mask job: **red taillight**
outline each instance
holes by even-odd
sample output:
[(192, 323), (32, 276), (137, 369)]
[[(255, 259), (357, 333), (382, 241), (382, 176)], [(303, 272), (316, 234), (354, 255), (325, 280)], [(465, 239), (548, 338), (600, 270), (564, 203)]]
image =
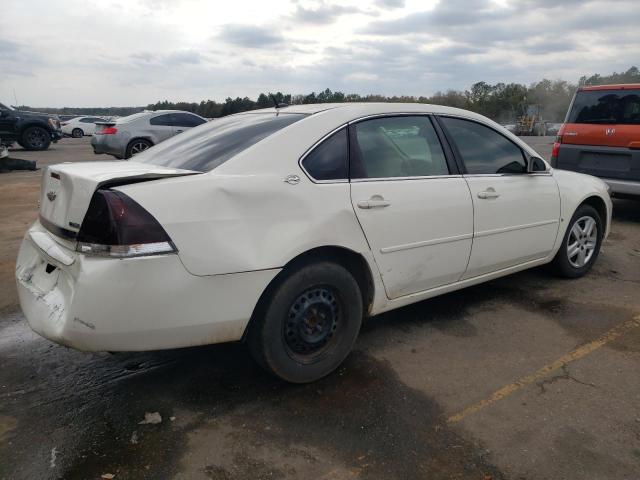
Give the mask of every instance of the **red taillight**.
[(561, 142), (556, 141), (553, 145), (551, 156), (552, 158), (556, 158), (557, 159), (559, 152), (561, 144)]
[(116, 134), (118, 131), (119, 130), (115, 127), (104, 127), (100, 130), (98, 130), (94, 133), (96, 134), (103, 135), (109, 135)]
[(167, 233), (153, 216), (135, 201), (123, 193), (113, 190), (97, 190), (93, 196), (77, 237), (77, 251), (87, 254), (117, 257), (126, 257), (176, 252), (176, 249)]

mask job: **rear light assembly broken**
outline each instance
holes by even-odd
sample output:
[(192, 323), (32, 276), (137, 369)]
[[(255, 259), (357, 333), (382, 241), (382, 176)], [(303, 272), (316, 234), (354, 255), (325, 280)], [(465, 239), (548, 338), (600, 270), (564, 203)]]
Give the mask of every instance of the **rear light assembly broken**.
[(166, 232), (157, 220), (144, 208), (124, 193), (115, 190), (101, 189), (94, 193), (77, 237), (76, 251), (84, 254), (120, 258), (175, 253), (177, 249)]

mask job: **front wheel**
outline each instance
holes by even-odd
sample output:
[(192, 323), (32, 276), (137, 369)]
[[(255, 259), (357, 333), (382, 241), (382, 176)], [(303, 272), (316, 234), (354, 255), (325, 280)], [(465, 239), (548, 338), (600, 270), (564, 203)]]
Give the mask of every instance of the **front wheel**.
[(49, 131), (44, 128), (36, 126), (32, 126), (25, 129), (22, 135), (22, 140), (21, 144), (26, 150), (39, 151), (48, 149), (51, 142), (51, 137)]
[(248, 333), (248, 346), (255, 360), (268, 371), (283, 380), (294, 383), (308, 383), (326, 376), (338, 367), (350, 352), (359, 332), (363, 314), (362, 297), (358, 284), (350, 272), (340, 265), (328, 262), (316, 262), (299, 267), (286, 274), (271, 292), (271, 296), (254, 320)]
[(84, 133), (82, 129), (78, 128), (74, 128), (72, 131), (72, 137), (75, 138), (80, 138), (84, 136)]
[(553, 261), (553, 266), (559, 275), (569, 278), (577, 278), (586, 274), (594, 264), (598, 256), (604, 232), (603, 223), (596, 209), (589, 205), (581, 205), (574, 214), (567, 229), (561, 246)]

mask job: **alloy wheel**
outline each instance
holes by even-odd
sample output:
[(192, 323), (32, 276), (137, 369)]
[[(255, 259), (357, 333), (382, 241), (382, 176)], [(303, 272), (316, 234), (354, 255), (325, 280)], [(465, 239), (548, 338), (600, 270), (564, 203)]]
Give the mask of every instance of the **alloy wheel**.
[(596, 249), (597, 243), (598, 228), (595, 219), (590, 216), (583, 216), (575, 221), (571, 228), (567, 241), (566, 249), (569, 262), (574, 268), (582, 268), (587, 265), (593, 256)]

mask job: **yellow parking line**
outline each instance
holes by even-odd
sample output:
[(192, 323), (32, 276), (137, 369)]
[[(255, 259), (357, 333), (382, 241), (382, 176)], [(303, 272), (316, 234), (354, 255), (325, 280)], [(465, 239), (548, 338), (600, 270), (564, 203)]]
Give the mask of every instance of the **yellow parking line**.
[(543, 378), (552, 372), (562, 368), (565, 365), (587, 355), (619, 337), (627, 331), (640, 326), (640, 315), (633, 318), (622, 323), (613, 328), (595, 340), (579, 347), (550, 364), (543, 367), (534, 373), (523, 377), (514, 382), (503, 387), (496, 391), (487, 398), (467, 407), (458, 413), (449, 417), (446, 422), (453, 423), (459, 422), (467, 416), (476, 412), (508, 396), (525, 386)]

